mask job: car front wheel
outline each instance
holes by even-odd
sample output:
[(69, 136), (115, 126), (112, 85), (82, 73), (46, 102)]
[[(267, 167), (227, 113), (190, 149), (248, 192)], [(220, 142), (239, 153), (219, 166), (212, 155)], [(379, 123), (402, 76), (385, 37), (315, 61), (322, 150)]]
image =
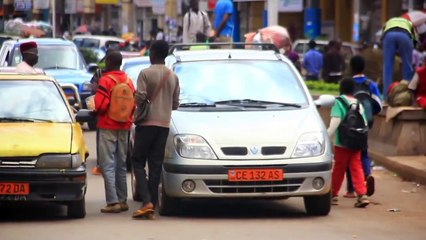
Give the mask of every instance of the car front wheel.
[(67, 205), (68, 208), (67, 211), (68, 218), (84, 218), (86, 214), (85, 204), (85, 200), (84, 196), (81, 200), (73, 201), (69, 202)]
[(305, 196), (304, 199), (304, 203), (307, 214), (314, 216), (324, 216), (328, 215), (331, 209), (331, 191), (323, 195), (313, 196)]

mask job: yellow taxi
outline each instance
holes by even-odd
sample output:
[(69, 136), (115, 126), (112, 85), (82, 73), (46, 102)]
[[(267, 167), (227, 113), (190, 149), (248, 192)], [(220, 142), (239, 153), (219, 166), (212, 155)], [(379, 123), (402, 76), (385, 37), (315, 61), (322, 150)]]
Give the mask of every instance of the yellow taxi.
[(0, 72), (0, 202), (9, 201), (23, 202), (28, 201), (44, 201), (55, 202), (66, 205), (68, 217), (73, 218), (82, 218), (86, 216), (85, 203), (85, 196), (87, 184), (86, 166), (86, 160), (89, 154), (84, 138), (82, 129), (78, 120), (84, 121), (90, 115), (84, 109), (75, 114), (76, 110), (69, 104), (63, 89), (53, 78), (43, 75), (8, 73)]

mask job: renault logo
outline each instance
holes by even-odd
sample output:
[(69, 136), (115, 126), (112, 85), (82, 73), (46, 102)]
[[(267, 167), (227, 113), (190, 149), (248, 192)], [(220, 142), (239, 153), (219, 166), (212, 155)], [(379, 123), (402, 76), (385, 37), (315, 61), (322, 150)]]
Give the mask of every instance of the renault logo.
[(259, 149), (258, 147), (254, 146), (253, 145), (250, 149), (250, 152), (254, 155), (256, 155), (258, 153)]

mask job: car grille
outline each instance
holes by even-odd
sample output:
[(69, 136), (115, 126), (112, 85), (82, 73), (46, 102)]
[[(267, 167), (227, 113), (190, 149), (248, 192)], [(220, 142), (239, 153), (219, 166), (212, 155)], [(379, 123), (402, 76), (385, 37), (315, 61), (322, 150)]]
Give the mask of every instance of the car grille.
[(0, 168), (35, 168), (35, 166), (37, 161), (37, 157), (0, 157)]
[(209, 190), (215, 193), (270, 193), (289, 192), (293, 192), (297, 190), (301, 186), (304, 181), (304, 178), (293, 178), (291, 179), (284, 179), (281, 181), (265, 181), (243, 182), (232, 182), (225, 180), (204, 180), (204, 183), (208, 186)]
[[(248, 155), (249, 151), (247, 147), (222, 147), (221, 149), (224, 154), (230, 156), (244, 156)], [(266, 147), (261, 147), (260, 152), (263, 155), (282, 155), (286, 152), (286, 147), (284, 146), (264, 146)], [(250, 149), (251, 154), (257, 154), (258, 150), (257, 148)]]

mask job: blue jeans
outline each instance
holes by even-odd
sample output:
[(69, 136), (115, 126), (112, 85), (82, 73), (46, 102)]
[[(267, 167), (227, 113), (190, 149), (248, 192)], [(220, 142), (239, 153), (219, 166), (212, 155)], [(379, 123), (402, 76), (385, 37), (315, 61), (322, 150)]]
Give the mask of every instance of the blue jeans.
[[(366, 149), (361, 151), (361, 162), (364, 173), (365, 178), (370, 175), (371, 175), (371, 161), (368, 156), (368, 150)], [(347, 185), (347, 192), (354, 192), (354, 189), (350, 172), (348, 167), (347, 171), (346, 169)]]
[(402, 79), (396, 79), (397, 81), (404, 80), (410, 81), (414, 75), (412, 63), (413, 42), (409, 35), (405, 32), (388, 30), (385, 35), (382, 41), (383, 61), (383, 71), (382, 75), (383, 83), (383, 94), (385, 101), (387, 98), (387, 91), (390, 85), (394, 81), (392, 80), (394, 62), (397, 51), (400, 57), (402, 64)]
[(127, 188), (126, 175), (127, 171), (126, 164), (126, 156), (128, 148), (128, 140), (129, 130), (111, 130), (99, 129), (99, 163), (101, 168), (104, 181), (106, 201), (109, 204), (123, 202), (127, 202)]

